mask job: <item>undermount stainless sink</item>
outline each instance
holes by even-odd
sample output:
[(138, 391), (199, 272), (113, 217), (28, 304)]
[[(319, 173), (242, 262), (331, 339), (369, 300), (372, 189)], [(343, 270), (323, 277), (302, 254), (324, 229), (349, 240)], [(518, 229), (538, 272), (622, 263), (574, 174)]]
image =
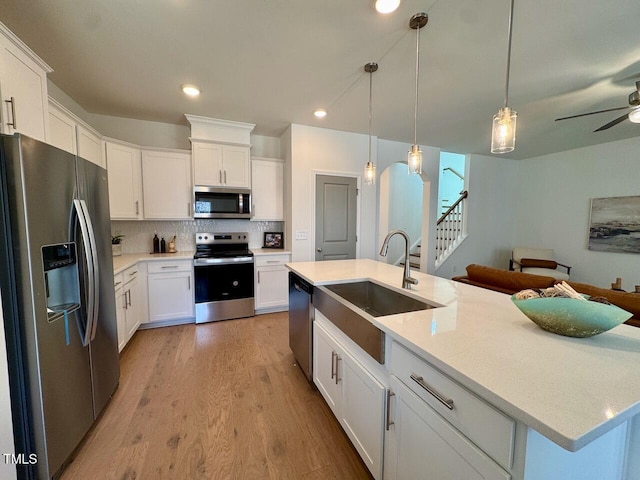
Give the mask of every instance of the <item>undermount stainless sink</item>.
[(328, 319), (365, 351), (381, 364), (385, 362), (384, 347), (384, 333), (367, 318), (363, 313), (376, 317), (430, 309), (440, 306), (430, 304), (407, 295), (390, 289), (369, 281), (357, 282), (319, 286), (314, 287), (313, 302), (314, 306)]
[(351, 283), (327, 285), (326, 288), (364, 311), (373, 317), (377, 317), (396, 314), (430, 309), (437, 307), (369, 281)]

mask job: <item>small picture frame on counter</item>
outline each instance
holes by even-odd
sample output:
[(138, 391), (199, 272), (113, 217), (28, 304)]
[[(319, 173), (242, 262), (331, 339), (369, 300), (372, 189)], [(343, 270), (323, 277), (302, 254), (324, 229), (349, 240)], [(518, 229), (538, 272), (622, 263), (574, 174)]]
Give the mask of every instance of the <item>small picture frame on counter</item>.
[(283, 232), (264, 232), (264, 241), (263, 248), (284, 249)]

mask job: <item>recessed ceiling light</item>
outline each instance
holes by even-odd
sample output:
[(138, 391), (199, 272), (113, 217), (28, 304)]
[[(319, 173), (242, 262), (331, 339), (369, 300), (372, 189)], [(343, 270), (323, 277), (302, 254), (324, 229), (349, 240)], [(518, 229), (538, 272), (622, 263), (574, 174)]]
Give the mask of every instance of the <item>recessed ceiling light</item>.
[(314, 111), (314, 115), (318, 118), (323, 118), (327, 115), (327, 111), (324, 109), (317, 109)]
[(181, 86), (182, 90), (186, 95), (194, 97), (199, 95), (200, 91), (198, 87), (194, 85), (190, 84), (185, 84)]
[(385, 14), (390, 13), (396, 10), (399, 6), (401, 0), (376, 0), (375, 5), (376, 10), (380, 13)]

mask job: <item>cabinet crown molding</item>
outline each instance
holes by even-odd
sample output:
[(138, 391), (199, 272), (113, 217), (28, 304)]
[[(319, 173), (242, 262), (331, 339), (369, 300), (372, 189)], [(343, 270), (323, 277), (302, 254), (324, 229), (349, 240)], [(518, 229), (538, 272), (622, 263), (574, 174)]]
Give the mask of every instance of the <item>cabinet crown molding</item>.
[(0, 21), (0, 33), (2, 34), (32, 60), (37, 63), (39, 67), (43, 69), (47, 73), (53, 72), (53, 69), (45, 62), (5, 25)]
[(250, 145), (250, 134), (255, 127), (255, 124), (205, 117), (187, 114), (184, 114), (191, 126), (191, 139), (215, 141), (221, 143)]

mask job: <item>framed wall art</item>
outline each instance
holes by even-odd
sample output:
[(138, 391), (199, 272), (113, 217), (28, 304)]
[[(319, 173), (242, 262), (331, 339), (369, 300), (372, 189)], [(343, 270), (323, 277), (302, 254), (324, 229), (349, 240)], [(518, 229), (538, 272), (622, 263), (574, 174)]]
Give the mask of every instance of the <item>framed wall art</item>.
[(591, 208), (588, 247), (589, 250), (607, 252), (640, 253), (640, 196), (626, 196), (622, 197), (594, 198), (591, 201)]
[(263, 248), (276, 248), (280, 249), (284, 248), (283, 232), (264, 232), (264, 241)]

